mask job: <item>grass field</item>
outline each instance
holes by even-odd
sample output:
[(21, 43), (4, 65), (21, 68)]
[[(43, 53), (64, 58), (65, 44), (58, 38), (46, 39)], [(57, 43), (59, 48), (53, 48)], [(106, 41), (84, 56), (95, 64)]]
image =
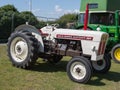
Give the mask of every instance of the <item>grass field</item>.
[(64, 57), (61, 62), (60, 64), (56, 65), (51, 65), (53, 64), (43, 62), (41, 59), (38, 59), (37, 63), (35, 64), (31, 70), (26, 70), (18, 68), (13, 67), (7, 56), (6, 51), (6, 46), (4, 45), (0, 45), (0, 90), (120, 90), (120, 64), (115, 64), (117, 63), (112, 62), (112, 66), (110, 70), (107, 74), (93, 74), (93, 76), (89, 82), (87, 83), (89, 84), (82, 84), (76, 83), (70, 80), (67, 75), (66, 72), (66, 68), (67, 62), (68, 62), (70, 58), (68, 57)]

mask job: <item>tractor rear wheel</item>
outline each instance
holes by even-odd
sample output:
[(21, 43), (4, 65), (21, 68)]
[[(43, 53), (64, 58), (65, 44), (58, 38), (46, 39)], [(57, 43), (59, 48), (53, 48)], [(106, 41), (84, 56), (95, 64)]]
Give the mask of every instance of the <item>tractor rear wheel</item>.
[(38, 57), (37, 53), (38, 45), (37, 39), (31, 34), (33, 33), (27, 32), (17, 31), (13, 33), (12, 33), (8, 41), (8, 45), (7, 43), (8, 49), (8, 55), (13, 65), (17, 67), (24, 68), (30, 67), (31, 65), (35, 63)]
[(111, 66), (111, 58), (107, 55), (109, 54), (105, 54), (104, 57), (104, 59), (97, 61), (92, 61), (93, 70), (98, 73), (107, 73), (109, 70)]
[(114, 46), (111, 52), (111, 54), (112, 60), (113, 60), (118, 63), (120, 63), (120, 44), (118, 44)]
[(67, 73), (70, 79), (76, 82), (81, 83), (86, 83), (90, 80), (92, 73), (92, 67), (90, 62), (87, 58), (81, 57), (75, 57), (71, 59), (72, 60), (68, 62), (67, 67)]

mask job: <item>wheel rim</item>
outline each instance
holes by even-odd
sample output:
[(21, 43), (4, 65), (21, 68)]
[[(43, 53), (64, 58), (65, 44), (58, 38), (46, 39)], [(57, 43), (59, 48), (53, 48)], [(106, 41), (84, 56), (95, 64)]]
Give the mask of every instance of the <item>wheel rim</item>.
[(115, 58), (119, 61), (120, 61), (120, 48), (117, 48), (114, 53)]
[(86, 70), (85, 65), (79, 62), (75, 62), (71, 65), (70, 70), (71, 74), (74, 78), (78, 80), (79, 78), (79, 80), (83, 79), (86, 75)]
[(92, 63), (93, 67), (95, 70), (99, 70), (99, 71), (104, 69), (106, 65), (106, 64), (105, 60), (101, 60), (99, 61), (93, 61)]
[(17, 62), (23, 62), (26, 58), (28, 54), (28, 46), (26, 41), (24, 41), (26, 40), (21, 37), (17, 37), (13, 39), (11, 43), (10, 50), (11, 55), (13, 59)]

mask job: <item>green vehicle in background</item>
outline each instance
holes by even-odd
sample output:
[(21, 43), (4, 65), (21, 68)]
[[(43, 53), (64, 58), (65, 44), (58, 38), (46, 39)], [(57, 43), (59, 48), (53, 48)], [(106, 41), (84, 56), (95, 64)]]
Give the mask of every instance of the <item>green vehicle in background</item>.
[(88, 22), (87, 29), (92, 30), (101, 31), (109, 33), (109, 38), (106, 50), (106, 53), (110, 55), (108, 56), (117, 62), (120, 63), (120, 8), (119, 4), (120, 6), (120, 1), (118, 0), (81, 0), (81, 4), (80, 13), (78, 16), (78, 21), (76, 27), (77, 29), (81, 29), (84, 28), (85, 14), (86, 7), (87, 3), (89, 5), (91, 4), (89, 11), (88, 18)]

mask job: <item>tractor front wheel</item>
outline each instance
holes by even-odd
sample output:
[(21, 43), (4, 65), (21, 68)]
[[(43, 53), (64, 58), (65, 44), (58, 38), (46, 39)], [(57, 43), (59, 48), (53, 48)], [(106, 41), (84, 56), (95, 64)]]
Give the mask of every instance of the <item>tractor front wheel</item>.
[(67, 73), (70, 79), (76, 82), (81, 83), (86, 83), (90, 80), (92, 73), (92, 69), (90, 61), (86, 58), (82, 57), (73, 57), (71, 61), (69, 61), (69, 63), (67, 65)]
[(111, 59), (108, 54), (105, 54), (103, 59), (98, 61), (92, 61), (93, 70), (98, 73), (107, 73), (109, 70), (111, 66)]

